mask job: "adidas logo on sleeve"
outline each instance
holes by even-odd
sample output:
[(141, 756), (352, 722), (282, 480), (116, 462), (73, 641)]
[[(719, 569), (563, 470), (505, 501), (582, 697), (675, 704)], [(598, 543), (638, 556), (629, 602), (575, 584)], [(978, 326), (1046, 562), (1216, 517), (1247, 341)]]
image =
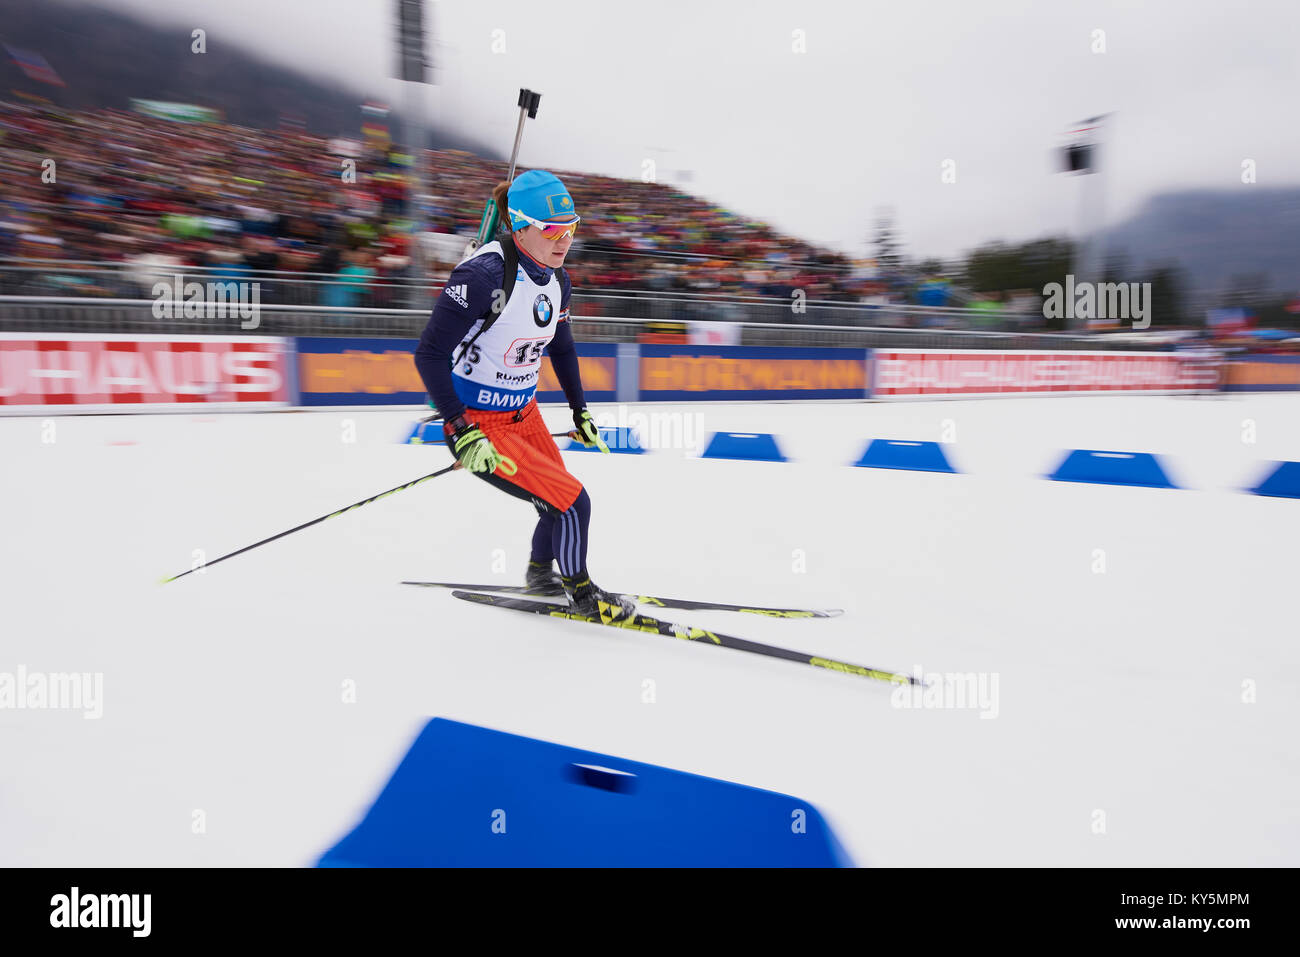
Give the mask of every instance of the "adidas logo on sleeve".
[(445, 287), (445, 293), (463, 308), (468, 308), (467, 296), (468, 294), (468, 286), (464, 284), (453, 286), (449, 285)]

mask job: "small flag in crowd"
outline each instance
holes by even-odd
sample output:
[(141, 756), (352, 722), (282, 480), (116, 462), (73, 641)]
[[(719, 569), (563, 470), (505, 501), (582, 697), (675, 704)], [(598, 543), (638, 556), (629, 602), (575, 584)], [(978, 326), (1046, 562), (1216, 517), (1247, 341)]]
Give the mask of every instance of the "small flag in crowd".
[(11, 47), (6, 44), (5, 47), (14, 63), (31, 79), (61, 87), (67, 87), (64, 82), (41, 54)]

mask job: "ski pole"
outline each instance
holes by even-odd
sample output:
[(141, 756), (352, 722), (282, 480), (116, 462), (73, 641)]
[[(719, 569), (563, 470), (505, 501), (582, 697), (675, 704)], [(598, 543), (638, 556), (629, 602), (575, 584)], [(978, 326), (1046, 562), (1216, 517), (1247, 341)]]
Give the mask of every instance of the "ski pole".
[(160, 584), (166, 584), (201, 568), (205, 568), (306, 528), (383, 498), (396, 492), (410, 488), (418, 484), (460, 468), (459, 461), (447, 467), (361, 501), (355, 503), (225, 555), (174, 576), (161, 578)]

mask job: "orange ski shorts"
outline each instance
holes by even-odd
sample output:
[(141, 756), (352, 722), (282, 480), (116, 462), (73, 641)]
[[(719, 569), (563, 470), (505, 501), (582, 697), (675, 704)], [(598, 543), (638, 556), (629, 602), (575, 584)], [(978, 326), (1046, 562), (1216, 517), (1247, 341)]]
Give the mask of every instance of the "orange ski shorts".
[(551, 435), (534, 398), (523, 409), (516, 411), (492, 411), (467, 408), (464, 414), (466, 419), (480, 427), (500, 454), (513, 460), (518, 470), (513, 476), (499, 468), (495, 473), (475, 473), (481, 478), (517, 497), (532, 501), (536, 506), (538, 499), (560, 512), (567, 511), (583, 489), (581, 482), (568, 472), (555, 440)]

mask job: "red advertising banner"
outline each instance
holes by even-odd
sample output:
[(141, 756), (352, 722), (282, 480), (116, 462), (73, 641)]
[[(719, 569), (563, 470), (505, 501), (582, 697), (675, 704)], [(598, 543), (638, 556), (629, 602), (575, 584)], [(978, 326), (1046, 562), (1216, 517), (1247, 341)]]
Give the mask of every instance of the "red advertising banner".
[(1017, 352), (912, 350), (902, 351), (874, 350), (873, 397), (908, 396), (986, 396), (1008, 394), (1041, 394), (1107, 392), (1172, 392), (1202, 390), (1214, 387), (1218, 381), (1219, 364), (1170, 353), (1104, 352)]
[(227, 405), (241, 409), (287, 405), (291, 397), (290, 366), (291, 340), (265, 337), (82, 335), (34, 336), (27, 334), (0, 334), (0, 414), (13, 411), (159, 411), (197, 404), (210, 408)]

